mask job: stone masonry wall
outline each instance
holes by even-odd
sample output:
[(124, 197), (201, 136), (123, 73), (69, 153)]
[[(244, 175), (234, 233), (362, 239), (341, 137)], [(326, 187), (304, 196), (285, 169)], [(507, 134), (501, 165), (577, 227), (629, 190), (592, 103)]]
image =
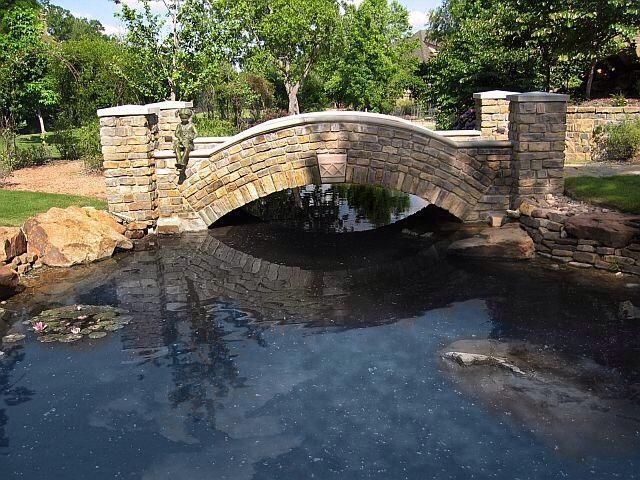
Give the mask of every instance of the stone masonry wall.
[[(614, 212), (607, 212), (603, 214), (585, 213), (565, 208), (561, 209), (541, 205), (536, 202), (525, 200), (520, 205), (518, 210), (520, 214), (519, 221), (534, 241), (537, 254), (574, 267), (588, 269), (593, 268), (616, 272), (617, 271), (640, 275), (640, 228), (625, 225), (625, 217)], [(602, 217), (602, 224), (598, 221)]]
[(543, 198), (548, 194), (562, 194), (564, 190), (564, 158), (566, 123), (566, 113), (568, 96), (538, 92), (511, 95), (506, 98), (510, 101), (509, 128), (509, 138), (513, 143), (512, 174), (514, 178), (512, 193), (515, 197), (522, 196)]
[(247, 139), (206, 159), (198, 161), (187, 170), (187, 179), (180, 187), (180, 192), (208, 224), (238, 207), (275, 191), (320, 181), (317, 156), (321, 154), (346, 154), (345, 182), (379, 185), (417, 195), (463, 219), (472, 216), (473, 207), (491, 187), (499, 169), (500, 161), (511, 155), (509, 146), (481, 151), (477, 148), (459, 149), (438, 139), (397, 128), (351, 123), (330, 122), (289, 128)]
[[(505, 92), (484, 92), (479, 100), (497, 102), (496, 127), (504, 124), (504, 102), (508, 102), (508, 141), (478, 137), (459, 141), (393, 117), (359, 112), (320, 112), (271, 121), (228, 139), (208, 139), (213, 148), (195, 149), (183, 177), (179, 176), (172, 148), (173, 132), (179, 121), (176, 112), (190, 103), (166, 102), (144, 106), (127, 105), (99, 111), (109, 209), (135, 223), (141, 231), (156, 226), (164, 233), (203, 230), (229, 212), (247, 203), (280, 190), (320, 182), (348, 182), (378, 185), (416, 195), (466, 221), (477, 221), (504, 210), (520, 195), (538, 197), (563, 191), (564, 140), (567, 96), (535, 93), (509, 95)], [(504, 135), (497, 130), (491, 130), (494, 137)]]
[(640, 107), (636, 106), (615, 107), (607, 106), (569, 106), (567, 115), (566, 150), (565, 148), (566, 161), (569, 163), (580, 163), (593, 161), (594, 145), (594, 132), (596, 128), (612, 123), (616, 123), (630, 117), (640, 117)]
[(157, 220), (157, 199), (154, 151), (156, 144), (157, 117), (144, 110), (138, 113), (133, 111), (129, 114), (114, 116), (104, 115), (100, 118), (102, 150), (104, 160), (103, 167), (107, 190), (107, 198), (110, 211), (131, 220), (151, 225)]
[(509, 107), (510, 103), (506, 96), (514, 94), (517, 92), (497, 91), (474, 93), (474, 100), (476, 116), (476, 129), (481, 132), (482, 137), (503, 140), (508, 139), (509, 111)]

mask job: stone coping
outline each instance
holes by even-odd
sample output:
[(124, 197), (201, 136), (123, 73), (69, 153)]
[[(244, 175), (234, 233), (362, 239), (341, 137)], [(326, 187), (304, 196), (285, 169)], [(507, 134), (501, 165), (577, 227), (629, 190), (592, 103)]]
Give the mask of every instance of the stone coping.
[(617, 107), (613, 106), (573, 106), (569, 105), (567, 109), (567, 113), (571, 114), (578, 113), (614, 113), (618, 114), (623, 113), (640, 113), (640, 106), (621, 106)]
[(508, 96), (513, 95), (517, 95), (521, 93), (517, 92), (498, 90), (491, 90), (493, 91), (478, 92), (473, 94), (473, 99), (507, 99)]
[(159, 102), (145, 105), (150, 108), (156, 108), (160, 110), (174, 109), (189, 108), (193, 107), (193, 101), (165, 101), (163, 102)]
[(510, 95), (507, 96), (507, 100), (514, 102), (568, 102), (569, 98), (569, 95), (552, 93), (539, 91), (529, 92)]
[(434, 130), (434, 132), (440, 135), (447, 137), (467, 137), (465, 136), (472, 137), (481, 136), (481, 131), (477, 130)]
[(112, 107), (97, 110), (97, 116), (101, 118), (103, 117), (122, 116), (133, 116), (154, 114), (159, 112), (159, 109), (155, 108), (151, 108), (147, 105), (124, 105), (120, 106)]
[(197, 144), (220, 143), (222, 143), (227, 141), (233, 137), (230, 136), (222, 136), (218, 137), (197, 137), (194, 139), (194, 143)]
[(143, 105), (124, 105), (101, 109), (97, 110), (97, 117), (124, 116), (130, 116), (156, 114), (162, 110), (186, 108), (193, 108), (193, 102), (177, 101), (166, 101)]

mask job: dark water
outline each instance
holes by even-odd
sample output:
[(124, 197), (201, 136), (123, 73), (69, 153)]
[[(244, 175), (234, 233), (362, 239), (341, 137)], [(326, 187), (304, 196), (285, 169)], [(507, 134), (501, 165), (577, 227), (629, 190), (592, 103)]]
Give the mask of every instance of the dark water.
[[(264, 224), (224, 227), (208, 234), (161, 239), (156, 247), (62, 273), (44, 274), (41, 283), (5, 305), (15, 313), (13, 330), (25, 329), (19, 322), (47, 307), (73, 303), (117, 305), (132, 312), (133, 322), (105, 338), (68, 344), (41, 344), (29, 332), (26, 341), (1, 347), (6, 353), (0, 361), (0, 479), (9, 479), (428, 479), (629, 479), (640, 478), (640, 324), (618, 319), (619, 302), (639, 299), (639, 289), (620, 280), (572, 271), (557, 271), (538, 265), (446, 261), (443, 242), (401, 235), (401, 226), (344, 235), (296, 234)], [(535, 388), (513, 385), (489, 368), (478, 367), (463, 374), (440, 358), (439, 352), (456, 340), (524, 341), (552, 359)]]
[(385, 226), (411, 216), (428, 205), (427, 202), (416, 196), (388, 189), (366, 185), (348, 184), (323, 184), (285, 190), (255, 201), (246, 206), (245, 210), (261, 219), (302, 231), (343, 233), (370, 230), (374, 228)]

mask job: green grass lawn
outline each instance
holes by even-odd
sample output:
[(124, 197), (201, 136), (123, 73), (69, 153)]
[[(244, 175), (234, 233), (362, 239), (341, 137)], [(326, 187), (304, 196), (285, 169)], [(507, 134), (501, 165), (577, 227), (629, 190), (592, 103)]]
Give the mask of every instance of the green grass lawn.
[(72, 205), (83, 206), (90, 206), (102, 209), (106, 208), (106, 202), (97, 198), (80, 196), (45, 193), (8, 190), (0, 189), (0, 226), (19, 226), (29, 217), (47, 210), (52, 207), (56, 207), (65, 208)]
[(619, 175), (608, 177), (574, 177), (566, 178), (565, 183), (565, 189), (568, 196), (576, 199), (614, 208), (631, 213), (640, 213), (640, 175)]

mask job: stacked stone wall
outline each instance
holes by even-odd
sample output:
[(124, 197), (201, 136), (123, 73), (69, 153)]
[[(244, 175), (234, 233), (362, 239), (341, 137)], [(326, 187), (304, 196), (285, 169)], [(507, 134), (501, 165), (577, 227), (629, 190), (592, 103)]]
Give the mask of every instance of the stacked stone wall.
[(566, 149), (565, 148), (566, 161), (569, 163), (580, 163), (594, 161), (595, 151), (594, 132), (598, 127), (602, 127), (608, 124), (620, 122), (628, 118), (640, 118), (640, 106), (610, 107), (612, 106), (572, 106), (568, 108), (567, 115)]
[(506, 98), (483, 98), (475, 97), (476, 123), (476, 129), (480, 131), (483, 137), (501, 140), (508, 140), (509, 110), (509, 102)]
[(562, 194), (564, 190), (564, 157), (566, 126), (566, 112), (568, 96), (533, 92), (508, 96), (510, 101), (509, 128), (509, 138), (513, 143), (512, 174), (514, 178), (513, 195), (543, 198), (548, 194)]
[[(575, 267), (588, 269), (593, 268), (615, 272), (619, 271), (632, 274), (640, 275), (640, 236), (633, 237), (631, 235), (625, 245), (603, 238), (599, 240), (583, 237), (573, 236), (567, 228), (567, 223), (570, 218), (575, 217), (575, 213), (544, 207), (532, 202), (524, 201), (519, 208), (520, 216), (519, 221), (533, 240), (538, 255)], [(606, 215), (617, 215), (610, 212)], [(618, 235), (612, 238), (619, 239)]]
[[(460, 149), (437, 138), (395, 128), (346, 122), (327, 122), (288, 128), (247, 139), (240, 143), (215, 154), (210, 158), (196, 162), (187, 171), (187, 180), (180, 188), (182, 194), (208, 224), (240, 206), (276, 191), (322, 181), (323, 176), (318, 167), (318, 155), (327, 154), (346, 155), (345, 182), (378, 185), (417, 195), (463, 219), (473, 218), (472, 209), (490, 189), (503, 161), (510, 156), (510, 147), (487, 149), (470, 148)], [(508, 201), (508, 196), (499, 200), (501, 205)]]
[(152, 224), (158, 219), (157, 199), (154, 151), (156, 147), (157, 117), (151, 114), (104, 116), (100, 118), (100, 130), (104, 162), (103, 165), (109, 210), (129, 220)]

